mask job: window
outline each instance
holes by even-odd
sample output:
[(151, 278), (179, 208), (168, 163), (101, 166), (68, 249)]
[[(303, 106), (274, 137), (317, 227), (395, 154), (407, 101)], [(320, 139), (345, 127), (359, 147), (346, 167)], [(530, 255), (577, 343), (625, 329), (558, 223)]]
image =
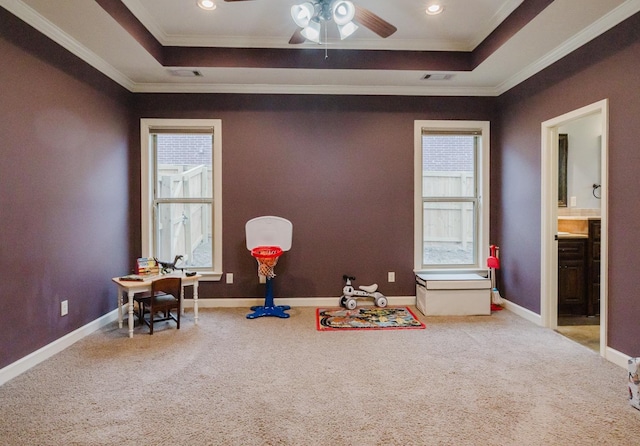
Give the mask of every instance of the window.
[(178, 254), (183, 256), (180, 264), (203, 274), (203, 279), (220, 280), (222, 275), (221, 138), (221, 120), (207, 120), (141, 119), (142, 230), (142, 256), (155, 257), (164, 261), (172, 261)]
[(486, 268), (485, 262), (488, 254), (489, 234), (489, 123), (469, 121), (415, 121), (415, 256), (414, 263), (416, 272), (430, 270), (449, 270), (472, 271)]

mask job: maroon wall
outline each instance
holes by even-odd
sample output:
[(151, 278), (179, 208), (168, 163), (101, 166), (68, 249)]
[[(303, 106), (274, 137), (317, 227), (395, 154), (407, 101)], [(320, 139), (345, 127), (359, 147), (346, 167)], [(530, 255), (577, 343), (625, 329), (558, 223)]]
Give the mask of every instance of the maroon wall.
[(500, 182), (503, 186), (493, 204), (503, 211), (496, 214), (493, 228), (501, 248), (502, 264), (502, 291), (508, 299), (535, 312), (540, 313), (540, 226), (541, 122), (603, 99), (609, 99), (609, 290), (609, 346), (631, 356), (640, 356), (640, 307), (637, 295), (637, 267), (640, 248), (640, 205), (637, 198), (640, 155), (638, 148), (638, 132), (640, 121), (640, 13), (512, 90), (500, 98), (499, 149), (494, 158), (499, 162)]
[[(0, 52), (2, 63), (0, 70), (0, 156), (0, 273), (2, 277), (0, 291), (3, 316), (0, 326), (0, 369), (105, 314), (115, 307), (115, 294), (110, 279), (128, 266), (131, 255), (129, 229), (132, 224), (128, 210), (129, 184), (129, 149), (130, 119), (127, 102), (129, 94), (71, 55), (0, 8)], [(69, 315), (60, 317), (60, 301), (69, 301)]]
[[(385, 294), (392, 296), (410, 296), (415, 294), (413, 267), (413, 187), (414, 119), (450, 119), (491, 120), (495, 98), (436, 98), (262, 95), (138, 94), (136, 98), (136, 117), (207, 118), (222, 118), (223, 156), (223, 262), (225, 272), (234, 272), (234, 284), (206, 283), (201, 286), (202, 297), (264, 297), (263, 285), (257, 283), (256, 263), (246, 249), (244, 227), (247, 220), (260, 215), (277, 215), (291, 220), (294, 227), (292, 251), (284, 254), (276, 268), (275, 297), (296, 297), (339, 296), (342, 286), (342, 274), (354, 274), (360, 284), (377, 282)], [(387, 283), (387, 271), (396, 271), (396, 283)]]

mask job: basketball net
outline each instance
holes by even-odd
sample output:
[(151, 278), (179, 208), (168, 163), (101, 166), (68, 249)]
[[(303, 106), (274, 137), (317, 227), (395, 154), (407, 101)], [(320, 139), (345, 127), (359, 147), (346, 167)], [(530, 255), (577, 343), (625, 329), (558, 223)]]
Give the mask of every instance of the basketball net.
[(258, 265), (258, 274), (267, 278), (270, 279), (275, 278), (274, 267), (277, 263), (278, 259), (283, 253), (282, 248), (275, 246), (259, 246), (251, 250), (251, 255), (256, 258)]

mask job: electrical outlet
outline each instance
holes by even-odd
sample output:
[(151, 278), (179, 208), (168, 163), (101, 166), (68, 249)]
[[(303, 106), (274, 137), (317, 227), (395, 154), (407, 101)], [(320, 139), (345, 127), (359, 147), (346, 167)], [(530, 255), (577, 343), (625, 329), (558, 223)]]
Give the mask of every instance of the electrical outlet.
[(228, 284), (232, 284), (234, 279), (233, 277), (233, 273), (227, 273), (226, 276), (226, 283)]
[(577, 197), (575, 196), (571, 196), (570, 199), (570, 207), (576, 207), (577, 205)]
[(61, 302), (61, 308), (60, 306), (61, 312), (61, 316), (64, 316), (68, 314), (68, 300), (65, 300)]
[(388, 282), (395, 282), (395, 272), (388, 272)]

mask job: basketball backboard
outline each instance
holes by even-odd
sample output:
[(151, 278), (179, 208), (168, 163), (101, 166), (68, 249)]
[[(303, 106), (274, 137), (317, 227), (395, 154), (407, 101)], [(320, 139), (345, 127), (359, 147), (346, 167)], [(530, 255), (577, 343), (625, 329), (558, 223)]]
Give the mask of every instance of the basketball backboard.
[(254, 218), (248, 221), (245, 226), (246, 234), (247, 249), (251, 250), (256, 247), (261, 246), (278, 246), (284, 251), (290, 251), (292, 243), (292, 223), (288, 220), (280, 217), (272, 216), (264, 216)]

